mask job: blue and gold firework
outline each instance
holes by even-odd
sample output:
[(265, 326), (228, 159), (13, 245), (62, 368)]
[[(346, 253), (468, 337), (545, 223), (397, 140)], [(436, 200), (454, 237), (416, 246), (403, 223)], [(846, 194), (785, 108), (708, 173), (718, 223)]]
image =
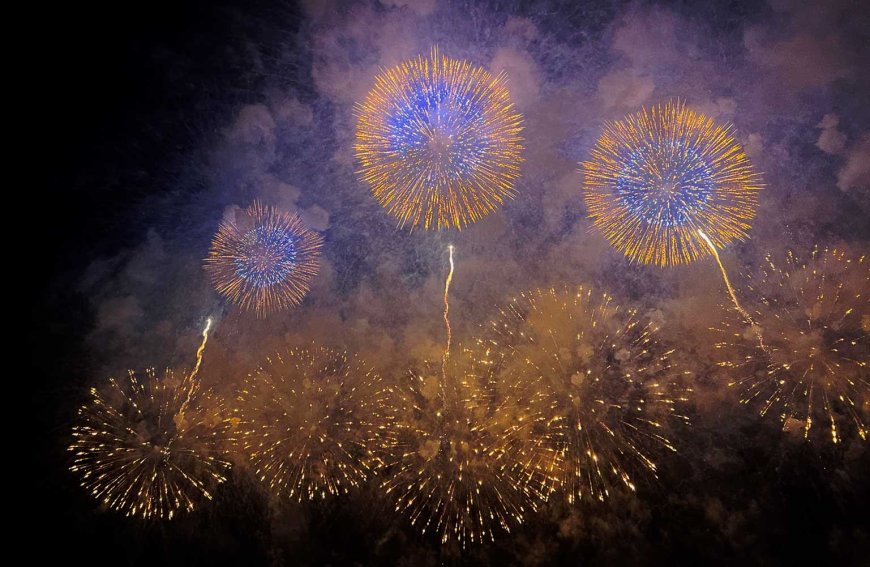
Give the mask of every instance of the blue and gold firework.
[(591, 160), (580, 164), (584, 175), (584, 201), (593, 224), (613, 246), (633, 260), (661, 266), (689, 263), (711, 253), (698, 231), (706, 233), (716, 247), (721, 247), (746, 237), (758, 203), (758, 193), (763, 185), (729, 126), (718, 125), (710, 118), (690, 110), (682, 102), (670, 102), (628, 116), (622, 120), (608, 124), (591, 152)]
[(449, 59), (433, 49), (430, 58), (419, 57), (384, 71), (376, 77), (374, 88), (355, 110), (358, 117), (355, 152), (360, 165), (359, 174), (382, 206), (404, 226), (438, 229), (461, 228), (476, 221), (494, 210), (506, 199), (515, 196), (514, 183), (518, 176), (522, 150), (522, 119), (511, 102), (504, 74), (494, 76), (487, 71), (468, 62)]
[(255, 311), (258, 317), (264, 317), (274, 312), (298, 305), (310, 288), (310, 283), (319, 271), (318, 260), (322, 237), (307, 227), (298, 216), (254, 202), (252, 206), (241, 213), (237, 219), (224, 221), (215, 236), (208, 256), (205, 260), (205, 268), (218, 292), (247, 310)]

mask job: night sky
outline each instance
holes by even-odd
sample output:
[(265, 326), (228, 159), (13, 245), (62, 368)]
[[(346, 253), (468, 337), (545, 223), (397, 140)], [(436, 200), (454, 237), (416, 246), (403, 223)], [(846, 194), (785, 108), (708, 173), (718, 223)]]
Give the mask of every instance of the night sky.
[[(23, 186), (42, 248), (28, 262), (30, 369), (24, 377), (33, 414), (22, 427), (26, 453), (10, 460), (25, 478), (27, 507), (25, 531), (41, 543), (28, 556), (97, 565), (359, 565), (866, 564), (870, 555), (870, 454), (867, 442), (847, 427), (840, 443), (801, 434), (740, 401), (713, 343), (729, 297), (713, 258), (667, 268), (634, 263), (609, 245), (587, 217), (580, 168), (607, 122), (675, 98), (733, 129), (765, 184), (748, 238), (719, 251), (739, 294), (751, 301), (741, 276), (762, 264), (765, 253), (808, 255), (815, 245), (841, 249), (854, 259), (870, 252), (870, 4), (854, 0), (810, 3), (782, 0), (706, 3), (395, 0), (273, 2), (226, 1), (100, 6), (68, 5), (35, 15), (43, 44), (33, 59), (39, 134), (35, 187)], [(191, 368), (206, 316), (216, 320), (200, 374), (202, 383), (230, 401), (245, 376), (275, 350), (315, 344), (356, 352), (395, 385), (440, 355), (444, 345), (442, 293), (449, 245), (456, 245), (456, 271), (450, 292), (453, 340), (471, 345), (507, 299), (537, 287), (585, 285), (609, 294), (655, 324), (694, 391), (683, 409), (691, 422), (668, 431), (678, 451), (657, 458), (658, 478), (639, 474), (636, 492), (616, 490), (606, 500), (569, 503), (556, 496), (511, 533), (497, 533), (495, 543), (460, 548), (417, 533), (379, 490), (377, 479), (348, 494), (302, 504), (268, 495), (241, 456), (229, 449), (233, 468), (212, 501), (170, 521), (132, 519), (107, 509), (80, 487), (68, 451), (77, 408), (109, 377), (147, 368)], [(429, 52), (436, 44), (442, 53), (506, 75), (510, 96), (524, 120), (524, 157), (514, 199), (462, 231), (398, 229), (356, 174), (354, 104), (365, 98), (380, 70)], [(239, 309), (213, 290), (202, 265), (221, 220), (257, 200), (297, 214), (324, 238), (319, 274), (301, 305), (264, 319)], [(855, 306), (867, 321), (866, 264), (846, 286), (865, 295)], [(867, 423), (870, 401), (865, 371), (856, 406)]]

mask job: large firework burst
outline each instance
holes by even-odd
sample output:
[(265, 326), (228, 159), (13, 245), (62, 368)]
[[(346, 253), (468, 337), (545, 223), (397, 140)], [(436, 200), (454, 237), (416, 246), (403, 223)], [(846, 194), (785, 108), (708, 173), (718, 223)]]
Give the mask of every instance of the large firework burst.
[(690, 110), (681, 102), (670, 102), (628, 116), (619, 121), (606, 124), (601, 136), (592, 150), (590, 160), (581, 164), (584, 175), (584, 200), (590, 218), (611, 244), (633, 260), (664, 266), (691, 262), (710, 253), (697, 231), (702, 230), (718, 248), (745, 238), (756, 210), (761, 182), (740, 145), (736, 141), (730, 126), (720, 126), (710, 118)]
[(308, 349), (290, 349), (270, 357), (254, 372), (248, 376), (237, 397), (238, 441), (254, 467), (256, 475), (274, 493), (301, 501), (325, 498), (329, 495), (342, 494), (366, 481), (381, 465), (381, 451), (393, 447), (389, 436), (395, 412), (392, 390), (384, 385), (379, 375), (357, 358), (323, 347), (313, 347)]
[(452, 542), (463, 546), (493, 539), (498, 530), (510, 531), (551, 494), (553, 486), (551, 473), (556, 455), (536, 440), (534, 429), (543, 418), (508, 397), (498, 400), (493, 395), (491, 368), (485, 358), (468, 349), (460, 348), (442, 364), (431, 364), (423, 374), (412, 373), (405, 406), (409, 410), (399, 424), (398, 457), (384, 485), (387, 493), (395, 499), (397, 511), (406, 516), (421, 532), (439, 534), (442, 543)]
[(173, 518), (178, 512), (192, 512), (202, 498), (211, 499), (213, 487), (224, 481), (228, 463), (219, 456), (219, 445), (229, 427), (218, 402), (189, 375), (179, 380), (169, 369), (159, 378), (152, 369), (143, 374), (130, 371), (126, 379), (111, 378), (106, 391), (91, 389), (92, 401), (80, 408), (73, 432), (74, 440), (69, 449), (73, 454), (72, 470), (81, 475), (81, 485), (109, 508), (133, 516), (145, 518)]
[(433, 49), (430, 58), (419, 57), (383, 71), (375, 80), (375, 86), (355, 110), (358, 117), (355, 152), (360, 165), (359, 175), (371, 189), (375, 197), (401, 225), (426, 229), (461, 228), (492, 212), (506, 199), (514, 196), (514, 183), (518, 176), (522, 150), (521, 117), (511, 103), (504, 74), (496, 76), (466, 61), (448, 59)]
[(740, 389), (742, 403), (757, 405), (762, 416), (770, 413), (778, 416), (786, 430), (800, 431), (807, 440), (815, 430), (823, 434), (818, 437), (838, 443), (850, 429), (865, 441), (867, 437), (866, 414), (870, 396), (870, 270), (864, 257), (851, 258), (841, 250), (815, 248), (806, 262), (789, 251), (782, 262), (768, 254), (762, 267), (755, 273), (744, 274), (743, 293), (748, 311), (764, 342), (754, 341), (744, 317), (727, 306), (722, 327), (715, 329), (726, 336), (717, 344), (722, 356), (721, 365), (735, 376), (729, 385)]
[(323, 243), (321, 235), (307, 228), (298, 216), (254, 202), (252, 206), (240, 212), (236, 219), (222, 222), (213, 240), (209, 254), (205, 261), (205, 268), (218, 292), (248, 310), (255, 311), (258, 317), (299, 304), (310, 287), (310, 282), (318, 272), (319, 249)]
[(562, 454), (560, 479), (569, 503), (586, 495), (603, 500), (616, 484), (635, 490), (635, 472), (656, 473), (655, 455), (662, 449), (676, 450), (666, 435), (668, 417), (685, 418), (677, 413), (676, 404), (688, 390), (679, 385), (679, 375), (669, 360), (672, 352), (657, 343), (654, 325), (642, 322), (634, 311), (619, 308), (606, 294), (601, 295), (581, 287), (572, 292), (543, 289), (523, 294), (513, 299), (489, 325), (489, 337), (485, 342), (502, 355), (504, 367), (513, 367), (523, 388), (539, 394), (528, 398), (541, 414), (551, 416), (546, 434), (550, 442)]

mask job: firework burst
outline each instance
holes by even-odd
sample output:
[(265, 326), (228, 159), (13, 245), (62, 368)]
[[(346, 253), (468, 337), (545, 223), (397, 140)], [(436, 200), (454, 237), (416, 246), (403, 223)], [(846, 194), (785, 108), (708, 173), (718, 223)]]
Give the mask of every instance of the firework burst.
[(449, 59), (433, 49), (430, 58), (419, 57), (384, 71), (376, 77), (374, 87), (355, 111), (358, 118), (355, 153), (360, 165), (359, 174), (388, 213), (398, 219), (399, 225), (429, 229), (461, 228), (476, 221), (499, 207), (504, 200), (514, 196), (514, 182), (518, 178), (522, 149), (522, 119), (511, 103), (504, 74), (494, 76), (487, 71), (468, 62)]
[(444, 362), (430, 365), (424, 374), (412, 373), (404, 405), (409, 410), (400, 423), (397, 438), (398, 457), (383, 487), (396, 503), (396, 510), (407, 517), (421, 532), (438, 534), (443, 543), (456, 543), (462, 546), (493, 540), (498, 530), (509, 531), (551, 495), (553, 484), (551, 473), (555, 454), (536, 441), (534, 430), (542, 418), (507, 398), (498, 400), (493, 396), (491, 367), (485, 358), (466, 348), (461, 348)]
[(721, 365), (738, 377), (729, 384), (741, 391), (741, 402), (758, 406), (761, 415), (773, 414), (779, 417), (785, 430), (800, 431), (806, 440), (815, 431), (837, 444), (850, 429), (863, 440), (867, 439), (866, 410), (870, 392), (870, 296), (868, 292), (870, 269), (864, 257), (850, 258), (842, 251), (815, 247), (808, 261), (802, 261), (789, 250), (781, 263), (769, 254), (759, 272), (744, 275), (744, 294), (749, 302), (748, 311), (764, 339), (764, 345), (756, 344), (747, 332), (748, 324), (745, 317), (729, 308), (721, 327), (716, 329), (726, 337), (716, 345), (722, 355)]
[(688, 390), (683, 388), (670, 360), (673, 351), (663, 348), (656, 340), (652, 324), (642, 322), (634, 311), (619, 308), (610, 298), (581, 287), (572, 292), (548, 289), (522, 294), (511, 301), (489, 325), (487, 342), (503, 359), (503, 364), (514, 367), (524, 390), (538, 393), (528, 398), (541, 415), (551, 416), (546, 434), (550, 443), (561, 455), (560, 482), (570, 503), (586, 495), (603, 500), (617, 484), (635, 490), (635, 472), (656, 475), (654, 456), (662, 449), (676, 450), (666, 435), (668, 418), (686, 419), (677, 413), (676, 404)]
[(213, 240), (209, 254), (205, 261), (205, 269), (218, 292), (245, 309), (254, 311), (258, 317), (264, 317), (274, 312), (298, 305), (309, 290), (312, 279), (317, 275), (319, 251), (323, 241), (319, 234), (308, 229), (297, 215), (291, 215), (255, 201), (252, 206), (240, 213), (238, 218), (222, 222)]
[(591, 160), (580, 164), (584, 175), (584, 201), (592, 222), (613, 246), (635, 261), (663, 266), (688, 263), (711, 253), (698, 232), (705, 232), (718, 248), (745, 238), (754, 217), (762, 184), (741, 147), (735, 140), (731, 127), (718, 125), (712, 119), (690, 110), (682, 102), (670, 102), (628, 116), (620, 121), (608, 123), (591, 153)]
[(395, 410), (391, 389), (384, 385), (380, 376), (355, 357), (323, 347), (292, 349), (270, 357), (248, 377), (238, 395), (235, 413), (238, 423), (238, 442), (254, 467), (256, 475), (274, 493), (301, 501), (325, 498), (329, 495), (344, 494), (368, 480), (382, 465), (381, 452), (393, 446), (389, 436)]
[(220, 444), (229, 427), (218, 402), (189, 375), (180, 379), (169, 369), (159, 378), (152, 369), (143, 374), (130, 371), (127, 379), (110, 378), (106, 391), (91, 389), (92, 401), (80, 408), (73, 431), (74, 440), (69, 449), (74, 455), (71, 470), (81, 475), (81, 485), (110, 509), (141, 518), (172, 519), (177, 513), (193, 511), (202, 498), (211, 499), (213, 488), (225, 480), (224, 474), (229, 465), (219, 455)]

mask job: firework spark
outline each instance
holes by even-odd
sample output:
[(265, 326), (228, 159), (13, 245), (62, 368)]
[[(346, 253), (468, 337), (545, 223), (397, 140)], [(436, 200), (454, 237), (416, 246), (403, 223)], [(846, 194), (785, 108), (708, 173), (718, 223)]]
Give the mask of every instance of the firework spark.
[(312, 279), (317, 275), (319, 251), (323, 241), (319, 234), (308, 229), (297, 215), (291, 215), (255, 201), (252, 206), (240, 213), (239, 218), (222, 222), (213, 240), (208, 257), (204, 260), (206, 270), (218, 292), (245, 309), (254, 311), (258, 317), (264, 317), (274, 312), (298, 305), (309, 290)]
[(484, 358), (469, 349), (460, 347), (440, 374), (431, 364), (423, 374), (412, 373), (406, 393), (408, 413), (400, 422), (397, 437), (398, 457), (383, 488), (395, 499), (397, 511), (410, 519), (411, 523), (425, 533), (437, 533), (443, 543), (456, 543), (462, 546), (493, 540), (498, 529), (509, 531), (550, 496), (553, 485), (551, 473), (556, 454), (535, 441), (533, 429), (543, 418), (526, 410), (507, 399), (496, 400), (493, 395), (491, 366)]
[(790, 250), (781, 264), (769, 254), (758, 273), (745, 274), (745, 295), (753, 301), (748, 310), (767, 341), (764, 349), (745, 339), (746, 318), (728, 308), (721, 328), (714, 329), (727, 337), (717, 345), (722, 355), (721, 365), (739, 377), (729, 384), (740, 389), (743, 403), (757, 405), (762, 416), (772, 413), (779, 416), (785, 430), (801, 431), (807, 440), (815, 429), (825, 432), (822, 437), (838, 443), (844, 438), (844, 430), (851, 429), (863, 440), (867, 440), (866, 409), (861, 408), (870, 395), (870, 338), (870, 297), (867, 293), (870, 271), (864, 257), (853, 259), (840, 250), (816, 248), (807, 261), (800, 261)]
[(666, 349), (657, 342), (654, 325), (642, 322), (634, 311), (621, 309), (606, 294), (599, 295), (581, 287), (574, 292), (545, 289), (523, 294), (512, 300), (490, 324), (488, 343), (496, 351), (502, 353), (506, 365), (514, 365), (517, 375), (516, 382), (525, 382), (524, 389), (539, 393), (528, 400), (541, 407), (539, 414), (551, 416), (547, 434), (551, 443), (562, 455), (561, 484), (570, 503), (586, 495), (603, 500), (617, 484), (635, 490), (634, 472), (656, 473), (654, 454), (664, 448), (675, 452), (675, 447), (665, 435), (667, 418), (686, 419), (677, 413), (676, 404), (688, 390), (679, 385), (679, 375), (669, 360), (673, 351)]
[(622, 120), (607, 125), (591, 153), (591, 160), (580, 164), (584, 175), (584, 201), (594, 226), (598, 228), (612, 245), (633, 260), (662, 266), (689, 263), (710, 253), (698, 231), (704, 231), (718, 249), (746, 237), (757, 208), (758, 193), (763, 186), (740, 145), (735, 141), (731, 126), (720, 126), (707, 117), (688, 109), (681, 102), (670, 102), (628, 116)]
[(392, 390), (383, 384), (380, 376), (355, 357), (323, 347), (307, 349), (291, 349), (268, 358), (255, 372), (248, 376), (237, 398), (238, 441), (254, 467), (257, 476), (273, 493), (301, 500), (325, 499), (329, 495), (343, 494), (365, 482), (381, 465), (380, 451), (391, 446), (388, 433), (394, 418), (395, 406), (392, 400)]
[(760, 349), (766, 352), (767, 350), (765, 346), (762, 333), (750, 314), (743, 308), (739, 302), (735, 291), (731, 284), (730, 280), (716, 248), (707, 235), (701, 229), (697, 232), (701, 237), (708, 247), (716, 262), (721, 274), (728, 293), (734, 307), (743, 317), (756, 337)]
[(74, 455), (71, 470), (81, 475), (81, 485), (109, 508), (135, 517), (172, 519), (177, 513), (193, 511), (202, 498), (211, 499), (213, 487), (225, 480), (224, 474), (229, 465), (219, 455), (220, 443), (229, 426), (209, 392), (202, 390), (198, 381), (191, 381), (188, 375), (180, 379), (169, 369), (159, 378), (152, 369), (143, 374), (130, 371), (127, 380), (110, 379), (107, 391), (91, 389), (92, 401), (80, 408), (73, 432), (74, 441), (69, 449)]
[(454, 258), (453, 256), (454, 248), (453, 244), (448, 246), (449, 258), (449, 270), (445, 280), (443, 299), (444, 306), (443, 317), (446, 329), (446, 345), (442, 359), (442, 373), (446, 373), (446, 367), (449, 357), (452, 339), (452, 331), (449, 318), (449, 291), (454, 273)]
[(463, 228), (498, 208), (504, 200), (515, 196), (514, 183), (518, 177), (522, 150), (522, 119), (511, 103), (504, 74), (496, 76), (468, 62), (449, 59), (433, 49), (430, 58), (419, 57), (383, 71), (375, 79), (375, 85), (363, 102), (354, 108), (358, 118), (355, 153), (360, 165), (359, 174), (388, 213), (398, 219), (399, 225), (429, 229)]

